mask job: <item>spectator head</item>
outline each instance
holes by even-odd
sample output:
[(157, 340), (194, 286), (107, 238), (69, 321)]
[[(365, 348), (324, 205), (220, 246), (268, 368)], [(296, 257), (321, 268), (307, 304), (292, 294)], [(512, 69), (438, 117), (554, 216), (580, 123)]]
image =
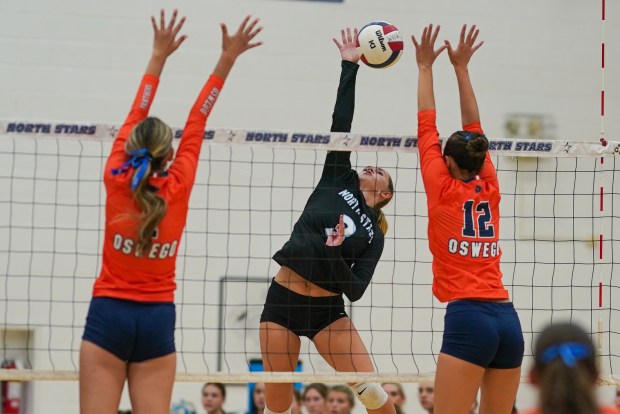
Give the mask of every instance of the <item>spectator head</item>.
[(403, 387), (400, 383), (385, 383), (381, 385), (392, 401), (396, 406), (402, 407), (406, 403), (406, 398)]
[(307, 414), (324, 414), (326, 411), (326, 405), (328, 389), (326, 385), (322, 383), (311, 383), (305, 387), (302, 397), (303, 405), (306, 410)]
[(203, 385), (202, 392), (202, 404), (205, 411), (209, 414), (224, 414), (223, 406), (226, 398), (226, 389), (223, 383), (207, 383)]

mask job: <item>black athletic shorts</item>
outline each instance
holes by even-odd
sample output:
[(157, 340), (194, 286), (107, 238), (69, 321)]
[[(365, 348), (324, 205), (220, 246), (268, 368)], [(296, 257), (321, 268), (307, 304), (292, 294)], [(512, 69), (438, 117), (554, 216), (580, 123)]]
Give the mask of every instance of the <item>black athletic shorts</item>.
[(314, 297), (301, 295), (292, 291), (273, 280), (268, 291), (260, 322), (273, 322), (286, 328), (299, 336), (305, 336), (311, 339), (319, 332), (337, 320), (347, 316), (342, 295), (323, 297)]

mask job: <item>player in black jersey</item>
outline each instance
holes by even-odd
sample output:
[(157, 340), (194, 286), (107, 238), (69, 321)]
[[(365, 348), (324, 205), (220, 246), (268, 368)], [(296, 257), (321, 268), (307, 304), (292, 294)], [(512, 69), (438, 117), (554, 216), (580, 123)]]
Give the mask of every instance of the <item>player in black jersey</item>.
[[(281, 266), (269, 289), (261, 318), (260, 337), (264, 368), (268, 371), (293, 372), (298, 360), (300, 348), (300, 336), (306, 336), (313, 341), (318, 351), (333, 368), (342, 372), (373, 372), (374, 368), (368, 352), (351, 320), (345, 312), (343, 293), (352, 301), (360, 299), (370, 282), (382, 252), (387, 223), (380, 209), (392, 199), (393, 184), (389, 174), (381, 168), (370, 166), (363, 169), (359, 174), (351, 168), (350, 152), (331, 151), (327, 155), (321, 179), (308, 201), (301, 216), (295, 225), (290, 239), (273, 257)], [(354, 112), (355, 86), (359, 56), (355, 43), (357, 30), (346, 29), (341, 31), (342, 43), (334, 39), (342, 58), (342, 69), (331, 129), (332, 132), (350, 132)], [(394, 406), (379, 383), (358, 383), (349, 385), (371, 414), (395, 414)], [(266, 403), (265, 414), (289, 414), (292, 401), (292, 384), (266, 384)]]

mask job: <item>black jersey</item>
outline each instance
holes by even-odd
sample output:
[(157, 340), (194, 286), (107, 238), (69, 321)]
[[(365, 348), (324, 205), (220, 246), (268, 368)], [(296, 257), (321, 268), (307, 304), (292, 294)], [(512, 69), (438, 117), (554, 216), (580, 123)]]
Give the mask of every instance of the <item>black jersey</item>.
[[(377, 225), (377, 213), (365, 203), (364, 195), (359, 188), (359, 178), (357, 172), (351, 169), (350, 152), (332, 151), (327, 154), (321, 178), (317, 186), (311, 195), (300, 218), (295, 225), (290, 239), (273, 257), (278, 264), (288, 267), (309, 281), (333, 293), (344, 294), (352, 301), (360, 299), (370, 282), (383, 249), (384, 235)], [(347, 61), (343, 61), (339, 88), (333, 115), (332, 132), (350, 132), (354, 110), (355, 82), (358, 65)], [(344, 217), (345, 225), (345, 239), (341, 246), (330, 247), (325, 244), (327, 237), (338, 223), (341, 213)]]

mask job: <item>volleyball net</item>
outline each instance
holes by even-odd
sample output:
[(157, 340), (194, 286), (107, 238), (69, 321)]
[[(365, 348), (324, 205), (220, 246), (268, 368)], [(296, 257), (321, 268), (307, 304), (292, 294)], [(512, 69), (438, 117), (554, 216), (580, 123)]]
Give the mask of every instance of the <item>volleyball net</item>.
[[(178, 249), (176, 302), (177, 308), (176, 342), (179, 380), (234, 382), (272, 381), (339, 382), (362, 378), (378, 381), (412, 382), (434, 371), (441, 344), (445, 306), (432, 296), (432, 258), (428, 248), (426, 198), (420, 175), (416, 136), (370, 136), (359, 134), (227, 130), (205, 130), (205, 139), (182, 242)], [(0, 379), (77, 379), (80, 340), (95, 278), (100, 270), (103, 241), (105, 192), (102, 180), (103, 170), (117, 127), (110, 125), (89, 125), (0, 122), (0, 359), (20, 362), (21, 369), (0, 369)], [(598, 348), (604, 379), (614, 382), (620, 373), (620, 303), (620, 279), (613, 252), (619, 249), (620, 177), (618, 170), (620, 142), (577, 142), (509, 139), (490, 139), (490, 146), (501, 188), (501, 240), (503, 281), (518, 311), (526, 339), (526, 360), (531, 359), (533, 338), (548, 323), (570, 320), (587, 328)], [(320, 176), (327, 150), (351, 150), (354, 169), (377, 164), (390, 172), (396, 186), (393, 201), (384, 208), (390, 227), (385, 239), (385, 249), (370, 286), (361, 300), (346, 307), (376, 365), (377, 374), (336, 374), (316, 352), (311, 342), (303, 341), (299, 372), (294, 374), (261, 374), (258, 324), (268, 287), (279, 266), (270, 258), (286, 242)], [(480, 245), (478, 255), (489, 254)]]

